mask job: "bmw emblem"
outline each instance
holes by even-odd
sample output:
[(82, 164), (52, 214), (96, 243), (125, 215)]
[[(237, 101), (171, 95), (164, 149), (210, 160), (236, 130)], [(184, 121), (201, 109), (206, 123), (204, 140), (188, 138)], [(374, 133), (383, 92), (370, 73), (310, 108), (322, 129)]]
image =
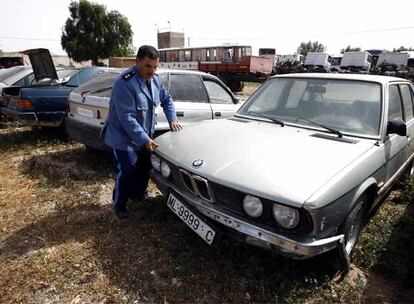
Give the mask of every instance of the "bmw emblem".
[(205, 162), (201, 159), (196, 159), (198, 160), (194, 160), (192, 164), (193, 166), (197, 168), (201, 167), (204, 163)]

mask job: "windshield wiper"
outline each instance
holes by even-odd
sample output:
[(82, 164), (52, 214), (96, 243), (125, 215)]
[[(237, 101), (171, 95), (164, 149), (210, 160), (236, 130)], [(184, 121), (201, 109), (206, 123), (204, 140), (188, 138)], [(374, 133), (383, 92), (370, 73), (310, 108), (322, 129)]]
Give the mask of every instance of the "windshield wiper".
[(99, 93), (107, 91), (111, 89), (112, 89), (112, 85), (111, 87), (107, 87), (99, 89), (93, 90), (88, 90), (81, 93), (80, 95), (83, 97), (84, 94), (89, 93)]
[(249, 114), (265, 118), (271, 120), (271, 121), (280, 125), (283, 127), (285, 126), (285, 123), (283, 121), (279, 120), (267, 115), (255, 112), (249, 111), (248, 114)]
[(300, 120), (312, 123), (313, 124), (321, 127), (329, 131), (334, 134), (338, 135), (338, 138), (342, 138), (343, 136), (342, 132), (341, 132), (338, 130), (334, 129), (322, 124), (316, 122), (305, 118), (299, 117), (294, 121), (298, 121)]

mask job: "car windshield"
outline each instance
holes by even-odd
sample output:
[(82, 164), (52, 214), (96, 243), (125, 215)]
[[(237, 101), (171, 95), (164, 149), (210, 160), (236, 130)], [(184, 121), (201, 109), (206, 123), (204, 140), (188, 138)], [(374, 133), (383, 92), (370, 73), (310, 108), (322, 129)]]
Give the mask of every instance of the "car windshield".
[(274, 78), (265, 83), (238, 112), (238, 114), (258, 118), (253, 112), (286, 122), (309, 126), (319, 124), (344, 133), (358, 134), (371, 136), (379, 134), (381, 107), (381, 85), (377, 83), (353, 80), (325, 79), (297, 78)]

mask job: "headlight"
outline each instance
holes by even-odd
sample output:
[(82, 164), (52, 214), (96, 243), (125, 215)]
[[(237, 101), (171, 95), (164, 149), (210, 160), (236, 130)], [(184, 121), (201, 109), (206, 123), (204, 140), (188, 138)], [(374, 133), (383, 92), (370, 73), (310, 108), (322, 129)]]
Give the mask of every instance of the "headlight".
[(261, 200), (258, 198), (250, 195), (246, 195), (243, 201), (243, 207), (244, 211), (250, 216), (253, 217), (258, 217), (262, 214), (263, 208), (263, 206)]
[(282, 205), (278, 204), (274, 204), (273, 207), (273, 215), (278, 224), (282, 227), (288, 229), (292, 229), (296, 227), (298, 225), (299, 221), (299, 213), (297, 209)]
[(161, 164), (161, 173), (163, 177), (168, 178), (171, 172), (171, 170), (168, 164), (166, 163), (168, 162), (162, 161)]
[(154, 154), (151, 154), (151, 163), (153, 167), (156, 171), (160, 172), (161, 168), (161, 161), (159, 157)]

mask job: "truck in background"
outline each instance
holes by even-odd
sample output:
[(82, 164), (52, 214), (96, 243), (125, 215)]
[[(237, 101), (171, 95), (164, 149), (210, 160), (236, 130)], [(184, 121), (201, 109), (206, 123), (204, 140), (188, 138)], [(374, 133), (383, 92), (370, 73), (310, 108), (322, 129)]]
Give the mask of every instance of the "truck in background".
[(324, 52), (309, 52), (306, 57), (305, 60), (304, 65), (308, 72), (330, 73), (331, 61), (332, 59), (330, 55)]
[(343, 55), (341, 62), (340, 67), (344, 72), (349, 73), (359, 73), (368, 74), (371, 68), (372, 62), (372, 55), (367, 51), (356, 51), (354, 52), (345, 52)]

